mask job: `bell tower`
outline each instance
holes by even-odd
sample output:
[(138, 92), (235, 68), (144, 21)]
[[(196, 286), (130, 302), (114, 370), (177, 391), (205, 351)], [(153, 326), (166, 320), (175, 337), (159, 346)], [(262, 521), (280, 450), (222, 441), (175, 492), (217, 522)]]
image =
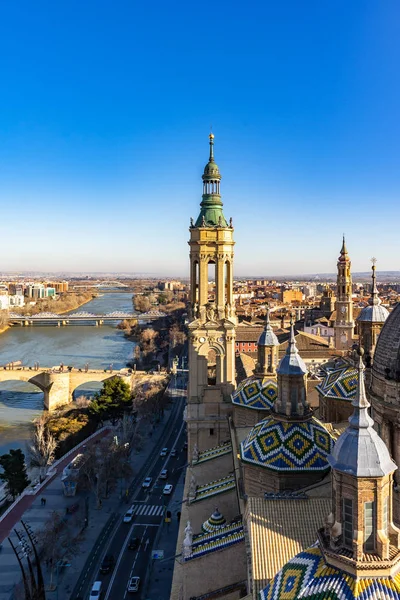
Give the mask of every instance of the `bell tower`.
[(229, 439), (227, 416), (231, 408), (230, 395), (235, 387), (235, 333), (236, 319), (233, 298), (233, 249), (234, 245), (232, 219), (227, 223), (223, 213), (220, 191), (221, 174), (214, 158), (214, 134), (209, 135), (210, 155), (203, 174), (203, 191), (200, 214), (195, 222), (191, 219), (189, 244), (190, 248), (190, 301), (191, 311), (189, 328), (189, 372), (187, 417), (188, 431), (189, 457), (195, 445), (201, 452)]
[(338, 272), (337, 277), (336, 319), (334, 324), (335, 332), (335, 348), (338, 350), (346, 350), (352, 347), (354, 332), (353, 308), (352, 297), (352, 289), (351, 262), (347, 250), (344, 236), (341, 250), (337, 265)]

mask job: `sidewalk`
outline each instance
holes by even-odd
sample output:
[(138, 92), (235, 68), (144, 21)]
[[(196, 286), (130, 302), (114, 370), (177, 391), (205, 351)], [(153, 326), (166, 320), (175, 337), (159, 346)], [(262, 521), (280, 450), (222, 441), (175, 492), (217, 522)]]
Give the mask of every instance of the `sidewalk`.
[[(120, 497), (121, 492), (118, 488), (108, 498), (103, 500), (102, 510), (96, 510), (94, 497), (90, 496), (89, 505), (89, 526), (83, 531), (80, 542), (73, 549), (70, 566), (62, 569), (59, 575), (58, 591), (50, 592), (46, 591), (46, 599), (53, 600), (66, 600), (72, 592), (87, 559), (101, 533), (105, 536), (110, 535), (113, 525), (113, 516), (117, 513), (122, 513), (126, 507)], [(28, 523), (34, 531), (42, 529), (44, 525), (53, 511), (59, 511), (64, 517), (68, 505), (80, 503), (80, 511), (84, 511), (85, 499), (88, 492), (78, 492), (74, 498), (66, 498), (63, 493), (60, 481), (63, 467), (73, 458), (74, 452), (61, 462), (54, 477), (36, 495), (23, 497), (20, 505), (11, 511), (4, 520), (6, 524), (0, 523), (0, 540), (5, 537), (12, 528), (23, 529), (19, 522), (22, 515), (24, 521)], [(21, 579), (21, 573), (17, 560), (9, 543), (5, 539), (0, 555), (0, 600), (10, 600), (13, 588)], [(165, 426), (174, 408), (175, 402), (167, 408), (162, 422), (158, 424), (151, 437), (146, 438), (144, 448), (138, 453), (132, 453), (131, 461), (135, 477), (151, 455), (155, 446), (165, 431)], [(42, 568), (46, 586), (48, 588), (50, 573), (43, 563)], [(18, 540), (13, 531), (10, 537), (17, 546)], [(46, 506), (41, 506), (41, 497), (46, 497)], [(53, 581), (56, 583), (56, 574)], [(79, 452), (78, 448), (75, 453)]]
[(173, 494), (172, 499), (167, 508), (171, 513), (171, 523), (163, 523), (162, 527), (155, 541), (154, 550), (162, 550), (164, 554), (164, 558), (160, 560), (153, 560), (152, 565), (148, 568), (151, 569), (147, 582), (146, 598), (153, 600), (168, 600), (170, 596), (175, 559), (176, 546), (179, 528), (179, 522), (177, 518), (177, 513), (182, 511), (182, 503), (184, 488), (185, 471), (181, 476)]

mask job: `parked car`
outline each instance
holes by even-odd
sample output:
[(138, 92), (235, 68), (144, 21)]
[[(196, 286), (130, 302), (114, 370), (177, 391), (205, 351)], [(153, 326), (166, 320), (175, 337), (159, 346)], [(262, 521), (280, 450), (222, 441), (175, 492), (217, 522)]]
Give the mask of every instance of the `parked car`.
[(125, 523), (129, 523), (132, 521), (133, 517), (133, 510), (131, 507), (125, 514), (123, 518), (123, 522)]
[(175, 457), (177, 453), (177, 451), (174, 447), (174, 449), (172, 449), (170, 455), (171, 457)]
[(165, 495), (169, 495), (171, 494), (173, 489), (173, 485), (171, 484), (166, 484), (163, 490), (163, 494)]
[(168, 450), (168, 448), (163, 448), (160, 453), (161, 458), (162, 457), (167, 456)]
[(164, 480), (168, 478), (168, 471), (167, 469), (163, 469), (160, 474), (159, 478)]
[(113, 568), (115, 563), (114, 556), (110, 554), (106, 554), (101, 564), (100, 568), (100, 572), (102, 573), (106, 573), (110, 572)]
[(128, 582), (127, 591), (129, 593), (133, 593), (138, 591), (139, 590), (140, 582), (140, 577), (136, 576), (135, 577), (131, 577)]
[(134, 537), (130, 539), (128, 546), (129, 550), (135, 550), (140, 546), (140, 542), (139, 538), (135, 537)]
[(150, 477), (148, 477), (143, 481), (142, 486), (143, 489), (147, 489), (151, 487), (152, 482), (152, 478)]

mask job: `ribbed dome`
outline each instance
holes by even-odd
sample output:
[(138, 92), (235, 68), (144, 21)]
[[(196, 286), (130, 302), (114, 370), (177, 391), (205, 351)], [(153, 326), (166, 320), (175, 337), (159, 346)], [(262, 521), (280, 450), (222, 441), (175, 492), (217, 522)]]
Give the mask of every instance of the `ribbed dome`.
[(389, 315), (389, 311), (385, 307), (380, 304), (376, 305), (370, 305), (362, 309), (357, 319), (358, 322), (362, 322), (383, 323), (385, 322)]
[[(381, 379), (389, 378), (400, 383), (400, 303), (398, 303), (393, 311), (389, 315), (379, 335), (374, 355), (372, 374)], [(373, 381), (372, 386), (374, 387)]]

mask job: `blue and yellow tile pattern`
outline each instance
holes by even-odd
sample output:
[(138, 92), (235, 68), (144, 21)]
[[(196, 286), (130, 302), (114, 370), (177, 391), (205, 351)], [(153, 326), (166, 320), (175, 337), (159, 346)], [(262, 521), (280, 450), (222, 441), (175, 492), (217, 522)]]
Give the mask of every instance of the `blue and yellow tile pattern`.
[(357, 579), (341, 570), (331, 567), (325, 563), (323, 556), (319, 547), (316, 545), (299, 554), (289, 561), (259, 595), (260, 600), (295, 600), (299, 598), (307, 600), (349, 600), (353, 599), (362, 600), (386, 600), (393, 599), (400, 600), (400, 574), (385, 578), (367, 578)]
[(262, 410), (270, 410), (272, 407), (277, 397), (278, 391), (277, 383), (276, 379), (268, 378), (259, 378), (255, 376), (252, 376), (241, 382), (235, 391), (231, 394), (232, 403), (238, 406), (242, 406), (246, 408)]
[(334, 443), (330, 435), (324, 427), (314, 419), (305, 422), (293, 423), (276, 420), (270, 416), (254, 426), (245, 440), (241, 443), (240, 452), (242, 461), (277, 471), (321, 471), (330, 469), (327, 457), (331, 453)]
[(340, 367), (328, 370), (324, 380), (315, 388), (325, 397), (329, 397), (341, 400), (353, 401), (356, 393), (358, 381), (358, 370), (347, 364), (342, 364)]

